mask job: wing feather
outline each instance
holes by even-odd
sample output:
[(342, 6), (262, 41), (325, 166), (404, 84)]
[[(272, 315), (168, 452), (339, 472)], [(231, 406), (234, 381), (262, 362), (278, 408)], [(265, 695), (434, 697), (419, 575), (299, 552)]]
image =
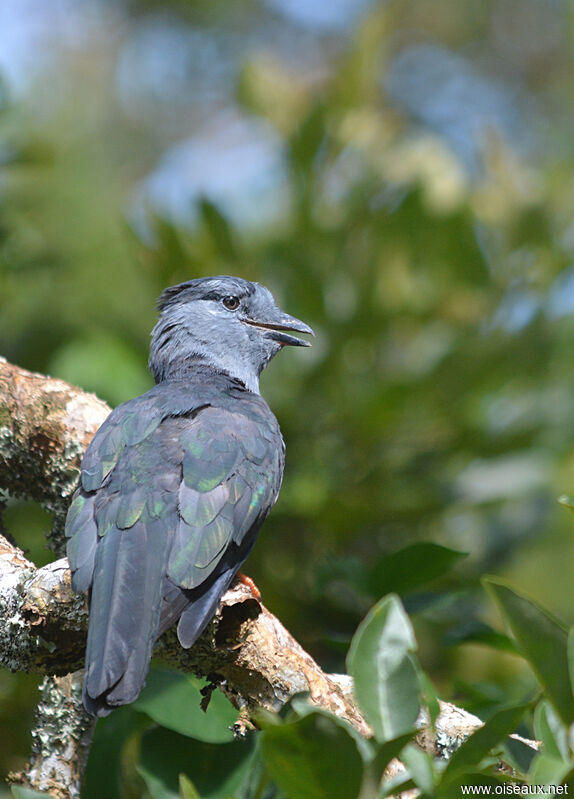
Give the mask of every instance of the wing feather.
[(81, 593), (87, 590), (91, 586), (98, 536), (97, 525), (94, 517), (93, 496), (88, 496), (80, 488), (76, 493), (67, 516), (65, 534), (68, 540), (67, 545), (67, 550), (72, 576), (72, 586), (75, 592)]
[(82, 486), (86, 492), (94, 491), (101, 487), (105, 479), (113, 469), (126, 445), (122, 432), (121, 426), (116, 423), (113, 413), (95, 435), (86, 452), (82, 461), (81, 482)]
[[(233, 544), (240, 548), (245, 537), (252, 531), (254, 535), (267, 514), (279, 486), (281, 467), (279, 460), (281, 449), (269, 434), (268, 428), (248, 417), (219, 408), (206, 408), (182, 434), (179, 439), (184, 451), (182, 477), (178, 495), (178, 508), (180, 519), (173, 541), (168, 566), (168, 578), (183, 589), (194, 589), (206, 581), (217, 567), (223, 555)], [(236, 563), (238, 568), (242, 558)]]
[(115, 521), (118, 528), (126, 530), (132, 527), (140, 518), (146, 504), (147, 500), (146, 492), (144, 486), (138, 486), (124, 496), (122, 496), (116, 516)]

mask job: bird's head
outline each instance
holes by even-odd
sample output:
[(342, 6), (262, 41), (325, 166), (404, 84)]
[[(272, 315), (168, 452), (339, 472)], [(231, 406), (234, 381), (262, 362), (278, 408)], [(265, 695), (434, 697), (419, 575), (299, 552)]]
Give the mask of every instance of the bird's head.
[(237, 277), (220, 276), (191, 280), (169, 288), (163, 292), (158, 302), (160, 317), (152, 333), (149, 367), (157, 383), (187, 371), (193, 362), (203, 362), (238, 379), (253, 391), (259, 392), (259, 376), (262, 370), (284, 345), (309, 346), (309, 342), (297, 337), (294, 333), (314, 334), (312, 329), (301, 321), (283, 312), (277, 305), (271, 293), (261, 285)]

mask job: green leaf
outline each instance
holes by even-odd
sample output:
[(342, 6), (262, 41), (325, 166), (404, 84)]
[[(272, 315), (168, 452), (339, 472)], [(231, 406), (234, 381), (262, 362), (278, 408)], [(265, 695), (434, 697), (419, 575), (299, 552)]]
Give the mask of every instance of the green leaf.
[(480, 644), (499, 651), (517, 655), (520, 654), (514, 641), (507, 635), (493, 629), (488, 625), (478, 621), (473, 621), (454, 631), (448, 635), (448, 644)]
[(568, 632), (567, 645), (568, 672), (569, 674), (570, 684), (572, 692), (574, 693), (574, 627), (571, 627)]
[(517, 593), (499, 579), (487, 578), (483, 582), (497, 604), (501, 613), (509, 625), (521, 651), (528, 661), (539, 679), (548, 697), (565, 723), (569, 724), (574, 721), (574, 702), (570, 681), (568, 657), (568, 633), (564, 626), (544, 609), (532, 600)]
[(478, 770), (493, 748), (498, 746), (510, 734), (514, 732), (519, 723), (530, 704), (525, 704), (504, 709), (495, 714), (491, 719), (473, 733), (452, 756), (442, 776), (441, 784), (445, 784), (462, 774), (466, 774)]
[(147, 731), (142, 738), (137, 769), (144, 780), (153, 799), (180, 799), (180, 774), (189, 779), (202, 799), (224, 799), (238, 791), (249, 777), (253, 767), (254, 740), (250, 737), (247, 741), (224, 744), (214, 744), (197, 741), (162, 728)]
[(379, 782), (385, 769), (393, 758), (397, 757), (404, 748), (412, 739), (417, 732), (413, 729), (411, 732), (376, 746), (374, 753), (373, 759), (369, 762), (368, 766), (377, 777)]
[(413, 744), (411, 744), (402, 751), (401, 759), (406, 766), (416, 786), (420, 789), (421, 793), (431, 795), (433, 794), (436, 780), (435, 768), (431, 756)]
[(403, 595), (423, 586), (447, 572), (467, 554), (430, 542), (420, 542), (408, 546), (398, 551), (379, 559), (373, 569), (370, 579), (371, 591), (380, 597), (393, 592)]
[(558, 498), (558, 502), (565, 507), (572, 513), (574, 513), (574, 497), (567, 495), (562, 495)]
[(261, 741), (261, 751), (268, 772), (278, 787), (292, 799), (355, 799), (358, 795), (362, 781), (363, 763), (353, 737), (337, 720), (322, 713), (312, 713), (298, 720), (265, 729)]
[(180, 799), (201, 799), (193, 784), (186, 775), (180, 773), (179, 778), (179, 787)]
[(422, 703), (428, 711), (431, 724), (434, 725), (440, 713), (440, 706), (437, 694), (434, 686), (429, 677), (422, 669), (418, 668), (418, 676), (421, 693), (421, 697)]
[(409, 791), (415, 789), (416, 786), (408, 770), (400, 772), (388, 780), (384, 781), (378, 794), (378, 799), (383, 799), (389, 795), (393, 796), (402, 794), (403, 791)]
[(189, 674), (184, 674), (161, 668), (154, 668), (149, 671), (145, 687), (133, 706), (145, 713), (162, 726), (193, 738), (210, 743), (225, 743), (233, 740), (233, 735), (229, 728), (236, 722), (237, 712), (219, 690), (213, 692), (206, 712), (201, 709), (202, 696), (200, 692), (204, 681)]
[(534, 732), (537, 740), (541, 741), (543, 745), (544, 754), (558, 759), (567, 760), (569, 756), (568, 737), (568, 731), (556, 713), (552, 705), (543, 700), (538, 703), (534, 712)]
[(419, 682), (412, 655), (417, 646), (411, 624), (398, 597), (391, 594), (375, 605), (360, 625), (352, 640), (347, 660), (348, 670), (354, 679), (356, 697), (369, 723), (373, 728), (377, 740), (382, 741), (390, 740), (409, 732), (413, 726), (419, 711)]
[(39, 792), (26, 787), (15, 785), (11, 785), (11, 791), (16, 799), (45, 799), (52, 795), (48, 792)]
[(563, 760), (547, 754), (541, 751), (534, 759), (528, 776), (530, 784), (537, 785), (559, 785), (568, 780), (572, 768), (572, 764), (565, 763)]
[(123, 796), (122, 787), (123, 754), (127, 740), (145, 724), (149, 725), (148, 719), (144, 716), (135, 712), (132, 705), (115, 710), (110, 716), (100, 720), (97, 725), (91, 747), (82, 794), (82, 799), (100, 799), (104, 796), (108, 799), (119, 799)]
[(549, 783), (552, 785), (562, 784), (563, 785), (568, 786), (568, 792), (572, 794), (574, 787), (574, 764), (571, 762), (569, 765), (569, 769), (558, 781)]
[(515, 737), (508, 736), (504, 744), (504, 749), (503, 760), (513, 768), (517, 775), (521, 775), (525, 777), (528, 773), (534, 759), (537, 754), (537, 750), (523, 741)]

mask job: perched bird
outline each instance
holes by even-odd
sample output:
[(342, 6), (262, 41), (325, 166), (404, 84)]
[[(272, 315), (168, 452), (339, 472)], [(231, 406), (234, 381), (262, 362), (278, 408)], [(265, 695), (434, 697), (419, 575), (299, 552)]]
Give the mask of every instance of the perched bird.
[(90, 591), (90, 613), (83, 701), (88, 713), (105, 717), (113, 708), (134, 701), (144, 685), (155, 640), (176, 621), (180, 644), (188, 649), (203, 631), (253, 545), (260, 527), (278, 497), (284, 462), (284, 445), (277, 421), (259, 392), (259, 374), (284, 345), (309, 346), (292, 333), (313, 333), (310, 327), (279, 309), (268, 289), (240, 278), (221, 276), (191, 280), (165, 290), (158, 301), (159, 319), (153, 331), (149, 363), (156, 385), (148, 392), (115, 408), (96, 434), (83, 457), (80, 484), (71, 503), (66, 521), (67, 550), (75, 592)]

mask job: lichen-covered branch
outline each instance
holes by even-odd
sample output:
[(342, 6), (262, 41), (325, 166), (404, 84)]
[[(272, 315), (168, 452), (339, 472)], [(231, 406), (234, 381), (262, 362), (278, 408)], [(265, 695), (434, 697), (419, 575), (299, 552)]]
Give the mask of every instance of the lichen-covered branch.
[(72, 592), (70, 574), (66, 559), (61, 559), (39, 569), (26, 559), (18, 548), (0, 535), (0, 664), (10, 670), (62, 675), (80, 668), (82, 664), (88, 615), (86, 599)]
[(158, 643), (156, 653), (171, 665), (207, 678), (223, 690), (237, 708), (248, 713), (259, 706), (277, 712), (295, 693), (308, 692), (313, 702), (347, 720), (365, 737), (371, 734), (370, 728), (358, 710), (351, 693), (334, 676), (326, 674), (277, 619), (252, 594), (246, 586), (238, 582), (223, 597), (216, 617), (199, 641), (189, 650), (183, 650), (178, 643), (174, 630), (168, 632)]
[(94, 395), (82, 391), (63, 381), (27, 371), (13, 365), (0, 358), (0, 492), (15, 497), (25, 497), (37, 501), (54, 515), (54, 525), (48, 536), (48, 543), (56, 554), (64, 554), (63, 523), (69, 499), (77, 483), (82, 455), (95, 432), (110, 412), (110, 408)]
[[(157, 644), (156, 653), (169, 665), (207, 677), (222, 688), (239, 708), (260, 706), (277, 711), (295, 692), (308, 691), (314, 701), (347, 719), (363, 734), (368, 734), (368, 727), (356, 709), (352, 699), (335, 680), (326, 675), (273, 615), (257, 601), (245, 585), (238, 583), (224, 595), (217, 615), (202, 638), (189, 650), (182, 650), (174, 630), (168, 631)], [(72, 592), (67, 560), (63, 558), (37, 570), (18, 549), (0, 536), (0, 664), (13, 670), (62, 675), (82, 667), (88, 618), (86, 601)]]
[(32, 751), (27, 771), (11, 775), (10, 781), (38, 791), (48, 792), (55, 799), (80, 799), (81, 787), (96, 722), (84, 712), (82, 701), (82, 690), (83, 672), (79, 671), (64, 677), (45, 677), (40, 688), (41, 698), (36, 711), (35, 725), (32, 734)]
[[(223, 690), (239, 710), (247, 714), (258, 707), (277, 711), (295, 693), (308, 692), (312, 701), (351, 723), (362, 734), (369, 737), (371, 730), (354, 702), (350, 678), (340, 675), (327, 675), (274, 616), (254, 597), (249, 588), (238, 581), (224, 596), (215, 618), (199, 641), (189, 650), (182, 650), (174, 630), (168, 631), (156, 645), (156, 654), (168, 665), (203, 676)], [(15, 632), (0, 648), (0, 664), (15, 668), (47, 674), (62, 673), (82, 667), (87, 625), (86, 601), (72, 592), (67, 562), (64, 558), (37, 570), (20, 551), (0, 538), (0, 631), (7, 626), (6, 613)], [(437, 756), (449, 756), (481, 722), (474, 716), (448, 703), (441, 703), (441, 713), (432, 736), (423, 721), (418, 743)], [(39, 714), (41, 721), (47, 716), (45, 710)], [(80, 707), (79, 719), (85, 715)]]

